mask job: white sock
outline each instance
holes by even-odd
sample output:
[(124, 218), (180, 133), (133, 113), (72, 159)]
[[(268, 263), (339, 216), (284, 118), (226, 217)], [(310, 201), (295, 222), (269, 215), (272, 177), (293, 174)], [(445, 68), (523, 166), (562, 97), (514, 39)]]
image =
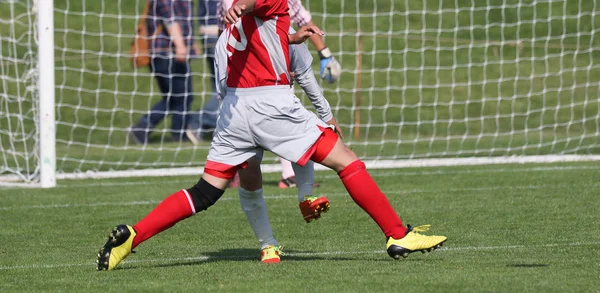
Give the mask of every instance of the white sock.
[(294, 163), (293, 162), (292, 167), (296, 175), (296, 180), (298, 188), (298, 198), (299, 202), (303, 201), (305, 195), (312, 195), (313, 190), (314, 178), (314, 163), (309, 160), (304, 167), (302, 167)]
[(282, 179), (286, 179), (295, 175), (294, 173), (294, 169), (292, 167), (292, 163), (282, 158), (280, 158), (280, 160), (282, 168)]
[(263, 198), (262, 189), (259, 189), (255, 191), (249, 191), (238, 187), (238, 192), (242, 209), (246, 215), (249, 222), (262, 249), (270, 245), (278, 246), (278, 242), (274, 239), (267, 213), (266, 205)]

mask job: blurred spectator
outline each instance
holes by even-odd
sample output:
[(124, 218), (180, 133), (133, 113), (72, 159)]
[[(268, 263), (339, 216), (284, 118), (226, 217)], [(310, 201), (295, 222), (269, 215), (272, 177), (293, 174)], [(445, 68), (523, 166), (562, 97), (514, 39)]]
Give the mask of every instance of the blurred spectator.
[(155, 127), (167, 116), (171, 114), (171, 138), (175, 141), (179, 141), (185, 138), (185, 130), (187, 126), (186, 116), (193, 100), (192, 89), (192, 80), (190, 62), (190, 57), (194, 55), (193, 42), (192, 0), (148, 0), (150, 5), (147, 20), (148, 35), (154, 36), (157, 29), (162, 27), (159, 33), (151, 40), (149, 49), (151, 56), (150, 68), (157, 82), (162, 95), (162, 99), (158, 103), (154, 104), (150, 112), (139, 119), (136, 124), (131, 127), (129, 133), (131, 138), (138, 143), (144, 144), (148, 143), (148, 137)]
[(209, 140), (210, 135), (216, 126), (216, 122), (220, 103), (217, 97), (215, 81), (214, 56), (215, 46), (219, 35), (218, 18), (217, 8), (220, 0), (199, 0), (198, 7), (199, 29), (201, 42), (203, 50), (203, 55), (206, 59), (206, 64), (211, 73), (209, 82), (211, 86), (211, 97), (203, 106), (201, 110), (190, 114), (189, 121), (186, 133), (189, 140), (196, 144), (204, 137)]

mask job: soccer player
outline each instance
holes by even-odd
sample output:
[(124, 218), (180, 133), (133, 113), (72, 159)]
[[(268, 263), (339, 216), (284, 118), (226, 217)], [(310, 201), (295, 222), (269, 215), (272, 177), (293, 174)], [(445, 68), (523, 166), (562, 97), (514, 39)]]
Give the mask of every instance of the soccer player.
[[(261, 157), (252, 157), (248, 162), (248, 166), (238, 172), (241, 185), (238, 190), (241, 205), (261, 247), (261, 263), (279, 263), (281, 250), (278, 243), (274, 238), (262, 192), (262, 176), (260, 167)], [(341, 134), (340, 128), (333, 116), (329, 104), (323, 95), (320, 87), (314, 76), (311, 66), (312, 62), (312, 57), (305, 44), (290, 45), (290, 68), (295, 80), (306, 93), (316, 109), (321, 120), (334, 126), (337, 133)], [(329, 201), (324, 197), (311, 197), (314, 178), (314, 167), (312, 161), (308, 161), (304, 168), (294, 164), (295, 171), (301, 183), (298, 187), (299, 205), (306, 223), (319, 218), (321, 214), (329, 209)], [(225, 97), (227, 89), (226, 85), (227, 79), (227, 40), (232, 30), (227, 28), (217, 41), (215, 52), (215, 69), (217, 81), (216, 89), (221, 97)], [(289, 35), (293, 35), (295, 31), (290, 27)]]
[(295, 43), (311, 32), (303, 27), (292, 37), (287, 34), (290, 24), (286, 0), (238, 0), (228, 11), (225, 20), (233, 26), (228, 39), (227, 92), (222, 105), (203, 176), (193, 187), (173, 193), (134, 226), (120, 225), (114, 228), (98, 256), (98, 269), (112, 270), (142, 242), (172, 226), (178, 222), (212, 206), (221, 196), (238, 169), (245, 167), (250, 159), (261, 154), (265, 148), (284, 158), (302, 165), (310, 159), (336, 171), (353, 200), (375, 221), (387, 238), (387, 253), (395, 259), (417, 251), (425, 252), (443, 245), (447, 238), (443, 236), (427, 236), (417, 233), (424, 230), (404, 226), (385, 196), (366, 170), (363, 162), (349, 149), (345, 146), (332, 129), (304, 107), (290, 91), (289, 43)]
[[(308, 38), (317, 50), (320, 57), (320, 76), (329, 83), (334, 83), (339, 77), (341, 73), (341, 68), (339, 64), (332, 54), (330, 50), (326, 45), (321, 35), (314, 34)], [(200, 120), (198, 115), (192, 115), (192, 121), (190, 127), (186, 130), (186, 134), (191, 141), (196, 144), (201, 141), (202, 129), (212, 129), (216, 123), (216, 116), (209, 114), (218, 111), (218, 103), (216, 97), (212, 97), (203, 107), (202, 124), (199, 128), (200, 122), (195, 122)], [(302, 4), (300, 0), (288, 0), (289, 12), (291, 22), (299, 26), (314, 25), (311, 14), (307, 10)], [(306, 183), (297, 180), (294, 170), (299, 166), (294, 166), (290, 161), (280, 158), (282, 170), (281, 178), (278, 185), (281, 189), (297, 187)], [(216, 2), (216, 11), (219, 15), (218, 19), (221, 31), (225, 29), (224, 16), (227, 10), (231, 7), (233, 0), (221, 0)], [(239, 178), (236, 176), (229, 187), (239, 187)], [(313, 182), (312, 185), (319, 186)], [(211, 0), (206, 1), (212, 4)]]

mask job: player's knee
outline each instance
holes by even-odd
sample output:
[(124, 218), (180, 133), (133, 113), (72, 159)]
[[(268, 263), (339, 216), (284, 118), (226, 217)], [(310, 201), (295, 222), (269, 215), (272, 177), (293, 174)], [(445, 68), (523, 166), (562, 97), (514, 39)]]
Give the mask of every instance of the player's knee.
[(224, 191), (215, 187), (201, 178), (195, 185), (187, 190), (190, 195), (196, 212), (208, 209), (211, 206), (223, 195)]

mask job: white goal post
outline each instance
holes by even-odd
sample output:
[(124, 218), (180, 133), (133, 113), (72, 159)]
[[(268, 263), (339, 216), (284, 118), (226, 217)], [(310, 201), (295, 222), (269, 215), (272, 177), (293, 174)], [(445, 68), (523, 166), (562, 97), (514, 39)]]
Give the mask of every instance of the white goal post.
[[(600, 161), (600, 0), (488, 0), (484, 1), (406, 0), (351, 1), (347, 0), (303, 0), (315, 23), (326, 32), (325, 41), (342, 67), (341, 79), (333, 84), (322, 83), (324, 91), (344, 131), (345, 141), (371, 168), (591, 161)], [(168, 119), (157, 127), (146, 145), (136, 144), (127, 134), (128, 129), (161, 98), (158, 86), (149, 69), (131, 67), (129, 50), (145, 0), (0, 0), (0, 186), (12, 185), (54, 187), (57, 179), (184, 175), (201, 174), (210, 142), (171, 141)], [(212, 95), (210, 73), (202, 53), (192, 61), (193, 110), (199, 110)], [(279, 171), (278, 161), (267, 157), (264, 172)], [(196, 37), (200, 39), (196, 11), (199, 0), (191, 0), (195, 6), (192, 15)], [(318, 55), (309, 43), (315, 58), (314, 70), (318, 75)], [(310, 101), (297, 89), (297, 94), (311, 110)]]

